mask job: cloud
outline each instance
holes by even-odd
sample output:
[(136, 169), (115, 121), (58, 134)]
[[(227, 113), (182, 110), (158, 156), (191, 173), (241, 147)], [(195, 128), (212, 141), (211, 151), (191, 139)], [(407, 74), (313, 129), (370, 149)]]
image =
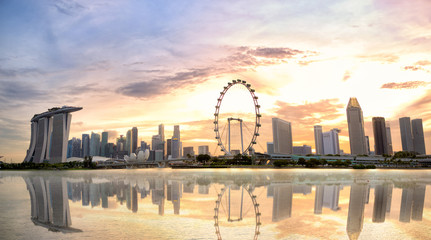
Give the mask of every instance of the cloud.
[(410, 66), (405, 66), (404, 68), (405, 70), (409, 70), (416, 71), (422, 69), (420, 67)]
[(163, 94), (166, 94), (177, 88), (181, 88), (191, 84), (195, 79), (203, 80), (213, 74), (217, 74), (217, 69), (205, 68), (198, 68), (196, 69), (190, 69), (186, 71), (176, 73), (172, 76), (162, 77), (147, 81), (132, 83), (118, 89), (117, 88), (117, 93), (119, 93), (128, 96), (140, 98), (147, 98), (152, 97)]
[(303, 51), (287, 48), (275, 48), (259, 47), (255, 49), (251, 49), (247, 51), (248, 54), (253, 56), (260, 57), (270, 58), (279, 59), (291, 58), (296, 55), (304, 53)]
[(83, 126), (84, 124), (84, 122), (80, 121), (78, 122), (72, 122), (72, 125), (77, 126)]
[(22, 131), (17, 131), (17, 128), (22, 129), (26, 127), (26, 123), (30, 125), (27, 121), (14, 119), (5, 116), (1, 116), (3, 117), (0, 117), (0, 134), (5, 142), (4, 143), (8, 141), (25, 141), (29, 139), (30, 137)]
[(11, 102), (12, 103), (22, 102), (26, 102), (30, 100), (39, 99), (43, 98), (47, 94), (45, 91), (37, 89), (33, 84), (29, 83), (23, 83), (16, 81), (3, 81), (0, 87), (0, 99), (3, 104)]
[(8, 78), (17, 77), (34, 76), (41, 75), (45, 74), (45, 72), (39, 69), (35, 68), (29, 68), (11, 69), (6, 69), (0, 68), (0, 76)]
[(141, 61), (137, 61), (139, 62), (135, 62), (127, 64), (122, 64), (125, 66), (141, 65), (145, 64), (145, 62)]
[[(277, 117), (287, 121), (291, 122), (292, 126), (293, 139), (294, 145), (301, 145), (306, 144), (314, 147), (313, 125), (323, 125), (323, 130), (328, 131), (333, 128), (337, 128), (341, 130), (340, 137), (345, 135), (348, 134), (347, 128), (347, 124), (345, 120), (341, 121), (339, 119), (345, 115), (342, 111), (344, 110), (345, 104), (340, 103), (338, 99), (326, 99), (316, 102), (301, 104), (293, 104), (279, 101), (275, 102), (278, 107), (273, 117)], [(272, 125), (270, 117), (265, 116), (262, 120), (266, 127), (262, 132), (270, 132), (271, 130), (270, 126)], [(341, 139), (340, 139), (340, 144), (344, 146)], [(270, 140), (267, 136), (265, 140)]]
[(426, 60), (423, 60), (416, 62), (415, 65), (419, 65), (424, 66), (431, 65), (431, 61)]
[(366, 55), (362, 55), (357, 57), (371, 61), (376, 61), (384, 63), (394, 63), (398, 61), (399, 60), (399, 56), (393, 54), (387, 53), (379, 53), (381, 54)]
[(427, 109), (431, 109), (431, 90), (428, 90), (424, 96), (411, 103), (405, 108), (404, 108), (402, 112), (403, 114), (408, 113), (420, 113), (426, 114), (429, 116), (427, 117), (424, 116), (425, 119), (431, 119), (431, 112)]
[(422, 60), (417, 62), (413, 65), (407, 66), (404, 67), (404, 70), (408, 70), (415, 71), (421, 70), (427, 72), (431, 72), (423, 67), (426, 66), (431, 65), (431, 62), (427, 60)]
[(431, 83), (430, 82), (418, 81), (409, 81), (407, 82), (396, 83), (394, 82), (383, 84), (381, 87), (381, 89), (412, 89), (424, 86), (426, 86)]
[(74, 86), (76, 85), (71, 85), (63, 86), (61, 89), (62, 94), (70, 96), (74, 96), (90, 92), (94, 92), (107, 91), (103, 89), (95, 83), (90, 83), (88, 84)]
[(344, 74), (343, 78), (343, 82), (344, 82), (351, 78), (351, 72), (350, 71), (346, 71)]
[[(216, 77), (223, 74), (234, 73), (251, 70), (259, 66), (263, 66), (283, 63), (292, 58), (297, 57), (302, 59), (307, 57), (307, 54), (316, 54), (315, 52), (307, 51), (303, 51), (287, 48), (276, 48), (258, 47), (256, 48), (244, 47), (233, 48), (233, 52), (228, 56), (215, 61), (208, 66), (204, 67), (191, 68), (184, 71), (177, 72), (172, 75), (131, 83), (117, 89), (116, 92), (127, 96), (145, 99), (148, 98), (170, 93), (175, 89), (189, 87), (196, 82), (201, 83), (207, 81), (211, 77)], [(136, 63), (141, 65), (141, 62)], [(136, 65), (134, 63), (129, 65)], [(135, 72), (138, 70), (132, 70)]]
[(85, 10), (85, 7), (78, 3), (73, 1), (66, 1), (56, 0), (54, 4), (53, 5), (54, 8), (59, 12), (66, 15), (73, 16), (82, 11)]
[(87, 67), (86, 66), (85, 71), (103, 71), (107, 71), (111, 69), (112, 69), (111, 65), (109, 61), (104, 60), (102, 61), (95, 62), (91, 64)]

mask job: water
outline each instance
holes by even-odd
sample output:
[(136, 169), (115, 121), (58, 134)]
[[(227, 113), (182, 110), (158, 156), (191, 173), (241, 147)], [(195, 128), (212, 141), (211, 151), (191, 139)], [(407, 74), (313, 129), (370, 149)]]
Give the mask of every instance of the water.
[(58, 171), (0, 171), (0, 238), (7, 239), (207, 239), (431, 239), (431, 171), (423, 170), (261, 170), (236, 169), (197, 170), (142, 169), (134, 170)]

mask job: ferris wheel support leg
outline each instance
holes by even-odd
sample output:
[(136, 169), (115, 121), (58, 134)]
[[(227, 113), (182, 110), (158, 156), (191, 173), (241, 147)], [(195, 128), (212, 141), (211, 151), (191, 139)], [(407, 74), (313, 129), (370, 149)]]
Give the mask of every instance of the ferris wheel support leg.
[(231, 151), (231, 138), (230, 123), (230, 119), (228, 119), (228, 150), (230, 154)]
[(241, 153), (245, 152), (244, 151), (243, 144), (243, 134), (242, 125), (242, 121), (240, 121), (240, 126), (241, 140)]

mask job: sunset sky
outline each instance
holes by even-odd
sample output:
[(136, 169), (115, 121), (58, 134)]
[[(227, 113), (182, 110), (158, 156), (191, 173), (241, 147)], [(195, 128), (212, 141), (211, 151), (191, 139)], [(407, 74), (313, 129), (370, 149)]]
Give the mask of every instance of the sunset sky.
[[(294, 145), (308, 144), (314, 148), (313, 125), (320, 124), (325, 132), (335, 127), (341, 129), (340, 144), (344, 152), (350, 152), (346, 113), (345, 109), (350, 97), (357, 97), (366, 121), (365, 132), (370, 138), (373, 151), (372, 117), (381, 116), (390, 121), (394, 151), (401, 151), (401, 144), (398, 117), (423, 118), (427, 154), (431, 152), (431, 1), (424, 0), (302, 1), (114, 1), (32, 1), (6, 0), (0, 2), (0, 155), (15, 162), (23, 161), (30, 142), (30, 119), (34, 114), (43, 112), (52, 107), (65, 105), (82, 106), (83, 110), (73, 113), (70, 137), (80, 137), (84, 133), (111, 131), (110, 142), (134, 126), (138, 127), (140, 140), (151, 141), (151, 136), (157, 133), (157, 124), (165, 123), (165, 137), (172, 137), (173, 125), (181, 125), (182, 147), (191, 146), (209, 145), (211, 154), (215, 151), (213, 116), (219, 93), (232, 78), (246, 80), (255, 89), (261, 106), (262, 128), (255, 151), (266, 152), (266, 142), (272, 141), (271, 118), (276, 117), (292, 122)], [(231, 102), (251, 100), (250, 95), (231, 93)]]

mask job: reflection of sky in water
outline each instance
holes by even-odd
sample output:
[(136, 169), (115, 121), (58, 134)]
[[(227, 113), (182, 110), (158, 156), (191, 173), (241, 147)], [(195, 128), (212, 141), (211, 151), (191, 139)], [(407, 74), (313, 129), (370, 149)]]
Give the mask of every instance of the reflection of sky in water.
[[(427, 239), (431, 231), (431, 195), (430, 191), (431, 171), (395, 171), (305, 170), (190, 170), (148, 169), (144, 170), (128, 170), (49, 172), (34, 171), (24, 172), (0, 172), (0, 228), (6, 239), (18, 238), (23, 239), (42, 238), (46, 239), (105, 238), (174, 239), (217, 239), (214, 216), (216, 215), (221, 238), (226, 239), (253, 239), (256, 227), (256, 213), (260, 214), (259, 239), (350, 239)], [(230, 204), (231, 220), (243, 219), (239, 221), (228, 222)], [(221, 204), (216, 208), (217, 199)]]

